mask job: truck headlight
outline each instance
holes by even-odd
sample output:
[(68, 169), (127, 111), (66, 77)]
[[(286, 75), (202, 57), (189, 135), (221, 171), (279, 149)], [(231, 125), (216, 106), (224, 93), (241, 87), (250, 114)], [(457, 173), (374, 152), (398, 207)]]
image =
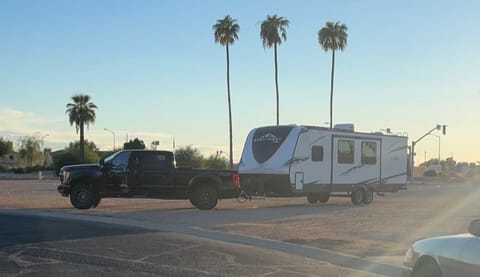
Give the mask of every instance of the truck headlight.
[(69, 178), (70, 176), (70, 172), (68, 171), (63, 171), (62, 178), (62, 184), (65, 184)]

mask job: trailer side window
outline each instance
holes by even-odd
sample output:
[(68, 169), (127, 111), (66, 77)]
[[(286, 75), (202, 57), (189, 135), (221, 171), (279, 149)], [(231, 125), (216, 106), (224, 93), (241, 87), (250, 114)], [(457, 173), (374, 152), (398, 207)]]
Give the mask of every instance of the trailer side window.
[(376, 164), (377, 156), (376, 143), (374, 142), (362, 142), (362, 148), (361, 163), (364, 164), (370, 165), (374, 165)]
[(312, 146), (312, 148), (311, 157), (312, 161), (323, 161), (323, 157), (324, 153), (323, 150), (323, 146)]
[(338, 155), (337, 160), (339, 164), (350, 164), (354, 163), (354, 141), (352, 140), (338, 140)]

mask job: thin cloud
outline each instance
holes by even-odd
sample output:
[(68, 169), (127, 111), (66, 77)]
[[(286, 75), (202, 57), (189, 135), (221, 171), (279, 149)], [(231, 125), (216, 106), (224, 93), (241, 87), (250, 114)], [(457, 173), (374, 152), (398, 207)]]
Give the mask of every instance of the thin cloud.
[(0, 132), (6, 135), (16, 136), (33, 135), (37, 133), (41, 133), (45, 134), (49, 131), (45, 131), (47, 124), (58, 123), (59, 121), (58, 119), (54, 119), (43, 117), (37, 114), (32, 113), (8, 108), (0, 108)]

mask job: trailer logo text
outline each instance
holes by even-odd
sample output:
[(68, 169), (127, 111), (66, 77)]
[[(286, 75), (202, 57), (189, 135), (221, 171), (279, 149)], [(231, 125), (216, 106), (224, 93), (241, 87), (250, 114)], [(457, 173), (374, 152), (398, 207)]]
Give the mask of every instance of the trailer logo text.
[(254, 139), (254, 143), (266, 143), (277, 144), (281, 143), (282, 139), (278, 137), (271, 133), (269, 133)]

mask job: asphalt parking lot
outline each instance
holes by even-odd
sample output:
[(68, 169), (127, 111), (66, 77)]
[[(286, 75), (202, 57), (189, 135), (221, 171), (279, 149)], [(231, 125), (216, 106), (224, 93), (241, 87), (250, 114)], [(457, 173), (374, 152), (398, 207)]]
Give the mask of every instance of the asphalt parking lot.
[[(240, 203), (234, 200), (222, 200), (216, 209), (211, 211), (200, 211), (192, 208), (189, 201), (140, 199), (105, 199), (97, 209), (82, 211), (72, 209), (67, 198), (61, 197), (54, 191), (56, 180), (0, 180), (0, 207), (2, 211), (34, 213), (57, 216), (66, 219), (86, 217), (82, 220), (102, 219), (101, 224), (127, 223), (127, 227), (132, 228), (136, 225), (150, 230), (148, 234), (164, 235), (168, 234), (185, 235), (184, 239), (192, 239), (229, 245), (233, 249), (244, 247), (254, 247), (254, 252), (260, 250), (275, 254), (290, 255), (301, 261), (320, 262), (322, 268), (328, 269), (320, 275), (312, 268), (305, 271), (294, 271), (301, 275), (326, 276), (372, 276), (372, 271), (382, 275), (393, 276), (378, 268), (372, 269), (363, 261), (373, 261), (398, 266), (406, 248), (411, 242), (424, 237), (465, 232), (467, 224), (471, 217), (479, 217), (480, 205), (477, 200), (480, 193), (476, 184), (419, 184), (411, 185), (408, 191), (376, 198), (373, 204), (366, 206), (352, 206), (348, 199), (333, 199), (326, 204), (318, 205), (307, 204), (305, 198), (262, 198)], [(323, 254), (329, 251), (341, 255), (328, 257)], [(70, 243), (69, 239), (54, 242), (57, 244)], [(135, 238), (139, 234), (132, 234), (125, 238)], [(245, 275), (235, 271), (230, 275)], [(352, 256), (352, 260), (341, 260)], [(112, 240), (110, 247), (116, 243)]]

